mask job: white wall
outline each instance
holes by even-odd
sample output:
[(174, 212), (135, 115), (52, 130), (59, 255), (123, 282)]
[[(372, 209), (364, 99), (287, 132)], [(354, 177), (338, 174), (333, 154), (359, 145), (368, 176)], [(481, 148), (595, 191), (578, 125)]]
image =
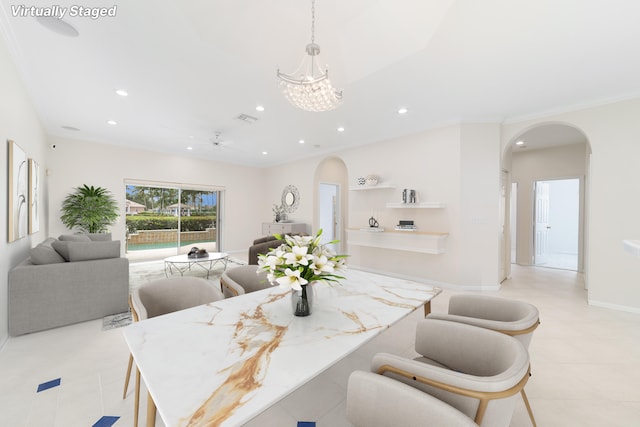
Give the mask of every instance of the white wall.
[(45, 214), (41, 215), (40, 231), (23, 239), (8, 243), (7, 222), (8, 203), (7, 196), (8, 177), (7, 172), (7, 140), (10, 139), (17, 143), (26, 154), (28, 158), (32, 158), (39, 163), (41, 172), (40, 181), (44, 186), (41, 191), (39, 205), (46, 208), (46, 185), (43, 178), (43, 172), (46, 166), (46, 140), (35, 110), (24, 87), (2, 37), (0, 37), (0, 143), (2, 147), (0, 151), (0, 161), (2, 172), (0, 179), (0, 186), (3, 195), (0, 199), (0, 252), (0, 317), (0, 348), (8, 336), (7, 313), (7, 277), (9, 269), (27, 257), (29, 248), (42, 240), (46, 233)]
[[(460, 126), (451, 126), (443, 128), (365, 146), (343, 152), (342, 157), (348, 169), (350, 185), (355, 186), (357, 178), (372, 174), (379, 175), (381, 183), (393, 184), (397, 188), (366, 191), (349, 191), (348, 227), (356, 229), (368, 226), (368, 220), (372, 215), (378, 220), (380, 228), (393, 229), (401, 220), (414, 220), (416, 226), (422, 231), (449, 232), (446, 254), (434, 255), (403, 251), (397, 251), (349, 245), (350, 264), (364, 269), (392, 273), (435, 283), (457, 284), (457, 258), (461, 248), (458, 240), (461, 236), (459, 223), (461, 178), (460, 173)], [(441, 202), (447, 205), (445, 209), (387, 209), (386, 202), (401, 202), (404, 188), (416, 190), (418, 202)]]
[(288, 220), (292, 222), (307, 223), (307, 233), (315, 232), (315, 227), (313, 227), (314, 209), (314, 173), (318, 165), (322, 159), (315, 157), (308, 159), (294, 162), (284, 165), (275, 166), (266, 171), (263, 190), (265, 203), (261, 207), (257, 208), (261, 222), (273, 222), (274, 218), (271, 207), (275, 204), (280, 205), (282, 198), (282, 192), (287, 185), (293, 185), (298, 189), (300, 198), (299, 206), (295, 212), (288, 214)]
[(500, 137), (500, 126), (496, 124), (463, 124), (461, 130), (460, 173), (461, 177), (460, 200), (460, 236), (456, 236), (455, 241), (460, 243), (460, 250), (457, 259), (457, 284), (486, 288), (495, 288), (499, 286), (500, 232), (499, 216), (500, 196), (500, 147), (498, 142)]
[[(262, 211), (269, 202), (263, 191), (264, 170), (148, 151), (129, 149), (119, 146), (93, 143), (79, 140), (52, 138), (57, 148), (49, 151), (48, 172), (46, 179), (48, 184), (50, 205), (48, 214), (50, 235), (55, 237), (68, 231), (60, 220), (60, 207), (64, 199), (74, 188), (85, 184), (104, 187), (112, 192), (124, 213), (125, 188), (124, 181), (128, 179), (143, 180), (186, 184), (219, 186), (225, 188), (222, 203), (223, 226), (221, 239), (224, 251), (230, 252), (246, 250), (254, 239), (260, 236), (260, 223), (263, 219)], [(125, 240), (125, 219), (122, 215), (111, 229), (115, 239)]]
[[(421, 231), (449, 232), (446, 254), (433, 255), (404, 251), (395, 251), (351, 245), (347, 247), (350, 265), (358, 268), (394, 274), (451, 287), (474, 289), (496, 289), (498, 285), (498, 244), (497, 215), (499, 168), (499, 124), (467, 124), (460, 126), (456, 125), (343, 151), (336, 154), (347, 167), (349, 186), (356, 186), (356, 179), (371, 174), (379, 175), (381, 183), (395, 184), (396, 188), (365, 191), (347, 191), (347, 228), (367, 227), (369, 216), (374, 215), (383, 228), (393, 229), (400, 219), (413, 219)], [(268, 170), (269, 193), (272, 198), (278, 197), (284, 186), (291, 183), (299, 187), (301, 195), (301, 206), (293, 219), (310, 224), (316, 229), (314, 213), (313, 185), (308, 175), (322, 164), (322, 157), (298, 161)], [(446, 203), (445, 209), (390, 209), (385, 206), (387, 202), (400, 202), (403, 188), (416, 189), (419, 201), (432, 201)]]
[(640, 98), (586, 109), (559, 114), (538, 119), (518, 122), (503, 126), (502, 146), (506, 147), (517, 135), (539, 123), (552, 122), (566, 123), (578, 128), (586, 135), (592, 150), (589, 168), (590, 181), (587, 234), (587, 271), (589, 287), (588, 298), (590, 304), (629, 311), (640, 312), (640, 260), (623, 251), (623, 239), (637, 239), (640, 235), (640, 183), (637, 172), (640, 155)]

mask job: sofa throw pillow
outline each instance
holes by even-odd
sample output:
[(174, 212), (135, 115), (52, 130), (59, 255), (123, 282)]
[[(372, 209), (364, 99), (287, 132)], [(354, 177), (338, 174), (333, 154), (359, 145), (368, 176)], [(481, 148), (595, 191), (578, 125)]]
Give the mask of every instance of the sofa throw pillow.
[(69, 261), (82, 261), (102, 259), (112, 258), (116, 258), (120, 257), (120, 241), (114, 241), (74, 242), (69, 242)]
[(61, 235), (57, 238), (61, 241), (85, 241), (87, 242), (91, 241), (90, 237), (86, 234), (67, 234), (65, 235)]
[(69, 243), (71, 243), (67, 241), (55, 240), (56, 241), (52, 242), (52, 246), (56, 252), (64, 258), (64, 260), (69, 261)]
[(56, 241), (52, 243), (53, 248), (67, 261), (82, 261), (120, 257), (120, 241), (100, 241), (96, 242), (90, 241)]
[(112, 241), (112, 234), (110, 233), (89, 233), (87, 235), (91, 241)]
[(30, 250), (30, 257), (32, 263), (38, 265), (60, 263), (64, 263), (65, 259), (52, 247), (52, 243), (57, 240), (53, 238), (49, 238)]

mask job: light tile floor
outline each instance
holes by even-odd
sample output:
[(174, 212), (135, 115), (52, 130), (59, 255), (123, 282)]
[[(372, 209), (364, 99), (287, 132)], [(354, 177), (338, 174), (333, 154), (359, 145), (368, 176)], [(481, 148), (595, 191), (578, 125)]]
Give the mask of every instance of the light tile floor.
[[(588, 306), (581, 275), (570, 271), (515, 266), (512, 280), (505, 281), (497, 295), (529, 301), (538, 307), (541, 313), (541, 324), (535, 333), (530, 349), (533, 375), (525, 388), (539, 426), (640, 426), (640, 315)], [(122, 388), (129, 354), (120, 329), (102, 331), (102, 320), (98, 320), (9, 339), (0, 352), (0, 426), (61, 427), (109, 426), (114, 421), (103, 416), (120, 417), (113, 426), (133, 426), (133, 386), (123, 401)], [(370, 359), (375, 352), (386, 351), (411, 356), (414, 328), (421, 315), (418, 311), (327, 371), (248, 423), (249, 427), (295, 427), (298, 421), (314, 421), (318, 427), (351, 427), (344, 415), (346, 384), (349, 373), (356, 369), (368, 369)], [(531, 426), (524, 405), (519, 399), (511, 426)], [(445, 290), (432, 304), (433, 311), (445, 311), (452, 292)], [(38, 384), (61, 378), (61, 385), (36, 394)], [(141, 420), (145, 419), (145, 402), (141, 402)], [(159, 419), (155, 425), (164, 426)]]

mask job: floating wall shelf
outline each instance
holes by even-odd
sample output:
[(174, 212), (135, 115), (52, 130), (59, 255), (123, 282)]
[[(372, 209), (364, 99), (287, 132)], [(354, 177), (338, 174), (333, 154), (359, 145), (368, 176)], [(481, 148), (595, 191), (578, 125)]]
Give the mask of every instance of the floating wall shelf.
[(347, 229), (347, 241), (348, 245), (380, 248), (423, 253), (432, 254), (441, 254), (446, 252), (446, 244), (448, 233), (429, 232), (419, 231), (387, 231), (377, 232), (363, 231), (359, 229)]
[(419, 209), (440, 208), (444, 208), (446, 205), (440, 202), (432, 202), (410, 203), (398, 203), (390, 202), (386, 204), (386, 208), (401, 209)]
[(381, 184), (375, 185), (361, 185), (349, 187), (351, 191), (376, 190), (379, 189), (392, 189), (396, 188), (396, 186), (392, 184), (388, 184), (382, 183)]

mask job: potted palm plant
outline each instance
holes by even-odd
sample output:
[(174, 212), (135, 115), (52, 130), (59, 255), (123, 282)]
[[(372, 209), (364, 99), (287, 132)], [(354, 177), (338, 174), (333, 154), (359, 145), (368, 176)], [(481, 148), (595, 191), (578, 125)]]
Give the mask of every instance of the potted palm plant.
[(101, 187), (89, 186), (85, 185), (78, 187), (64, 199), (61, 209), (63, 213), (61, 219), (64, 225), (71, 229), (75, 228), (88, 233), (99, 233), (107, 231), (107, 227), (115, 223), (118, 217), (118, 206), (115, 200), (109, 191)]

